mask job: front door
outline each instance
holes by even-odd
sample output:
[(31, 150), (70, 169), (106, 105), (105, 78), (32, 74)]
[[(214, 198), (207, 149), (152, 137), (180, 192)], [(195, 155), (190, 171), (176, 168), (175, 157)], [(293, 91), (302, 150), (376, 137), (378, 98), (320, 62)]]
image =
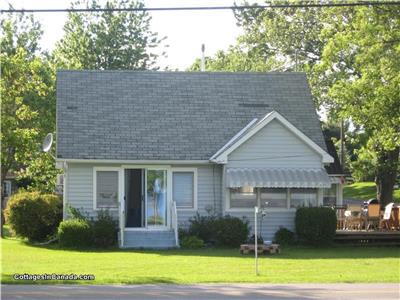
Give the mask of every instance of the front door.
[(168, 205), (167, 178), (167, 170), (161, 169), (125, 169), (125, 220), (124, 224), (125, 228), (162, 228), (167, 226), (167, 209)]
[(146, 223), (148, 227), (163, 227), (167, 226), (167, 205), (168, 201), (167, 196), (167, 170), (152, 169), (148, 169), (146, 172)]

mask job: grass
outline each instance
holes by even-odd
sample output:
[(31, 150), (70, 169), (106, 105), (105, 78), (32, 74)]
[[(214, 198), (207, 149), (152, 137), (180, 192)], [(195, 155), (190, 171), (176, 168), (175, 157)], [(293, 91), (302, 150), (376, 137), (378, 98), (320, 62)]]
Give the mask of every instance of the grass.
[[(140, 251), (113, 249), (109, 250), (91, 250), (83, 251), (59, 249), (55, 246), (35, 246), (29, 245), (17, 239), (1, 239), (2, 253), (1, 259), (2, 271), (2, 282), (11, 284), (22, 283), (69, 283), (92, 284), (130, 284), (153, 283), (175, 283), (179, 284), (200, 283), (217, 283), (238, 282), (255, 283), (259, 282), (268, 283), (327, 283), (350, 282), (399, 282), (400, 271), (399, 248), (391, 247), (360, 247), (340, 246), (325, 248), (314, 248), (300, 247), (284, 248), (280, 255), (261, 257), (259, 261), (260, 276), (254, 276), (254, 258), (250, 256), (241, 256), (236, 249), (167, 250), (161, 251)], [(67, 282), (59, 281), (41, 281), (29, 282), (17, 281), (12, 278), (15, 273), (41, 274), (45, 273), (70, 274), (95, 274), (95, 281), (71, 281)]]
[[(376, 198), (376, 187), (374, 182), (358, 182), (351, 185), (344, 186), (343, 197), (346, 198), (365, 200), (368, 200), (372, 198)], [(395, 189), (393, 195), (395, 203), (396, 202), (400, 202), (400, 189)]]

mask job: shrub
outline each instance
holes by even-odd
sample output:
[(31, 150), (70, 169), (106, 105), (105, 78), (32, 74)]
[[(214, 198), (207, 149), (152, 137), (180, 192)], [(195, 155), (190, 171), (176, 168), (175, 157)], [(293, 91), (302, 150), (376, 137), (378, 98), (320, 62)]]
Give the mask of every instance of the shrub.
[(215, 228), (216, 238), (217, 244), (224, 246), (229, 246), (236, 247), (245, 242), (249, 234), (249, 229), (248, 222), (236, 217), (232, 217), (228, 215), (227, 216), (221, 217), (215, 220)]
[(68, 212), (72, 219), (88, 220), (88, 217), (84, 216), (84, 214), (78, 209), (74, 207), (70, 206), (68, 206)]
[(336, 227), (336, 216), (335, 212), (331, 208), (321, 207), (305, 207), (299, 208), (296, 212), (295, 222), (296, 228), (296, 232), (300, 240), (313, 245), (322, 244), (326, 244), (332, 242), (335, 235)]
[(85, 247), (93, 245), (93, 232), (90, 224), (88, 221), (79, 219), (69, 219), (61, 222), (58, 229), (58, 233), (59, 243), (61, 246), (78, 248), (79, 247)]
[(188, 232), (191, 235), (196, 236), (207, 243), (215, 243), (222, 246), (237, 246), (244, 242), (247, 239), (249, 232), (248, 222), (238, 218), (229, 216), (217, 217), (212, 215), (204, 216), (197, 214), (195, 217), (189, 220), (190, 224)]
[(197, 236), (205, 242), (208, 243), (215, 243), (216, 239), (216, 232), (215, 223), (217, 218), (216, 217), (212, 215), (202, 216), (201, 215), (197, 213), (195, 217), (191, 218), (189, 221), (190, 225), (188, 231), (189, 235)]
[(184, 248), (189, 249), (193, 249), (202, 248), (204, 245), (204, 241), (201, 239), (195, 236), (184, 236), (180, 242), (181, 247)]
[(295, 240), (295, 233), (285, 228), (280, 228), (275, 234), (275, 242), (282, 245), (290, 245), (294, 244)]
[(13, 195), (9, 200), (5, 212), (5, 218), (11, 229), (16, 235), (26, 238), (30, 241), (42, 241), (56, 233), (57, 227), (62, 219), (62, 201), (58, 196), (51, 194), (42, 194), (38, 192), (22, 192)]
[(117, 235), (118, 231), (117, 226), (117, 222), (115, 221), (107, 210), (102, 210), (98, 212), (97, 220), (93, 221), (93, 239), (95, 246), (104, 247), (114, 246), (117, 242)]

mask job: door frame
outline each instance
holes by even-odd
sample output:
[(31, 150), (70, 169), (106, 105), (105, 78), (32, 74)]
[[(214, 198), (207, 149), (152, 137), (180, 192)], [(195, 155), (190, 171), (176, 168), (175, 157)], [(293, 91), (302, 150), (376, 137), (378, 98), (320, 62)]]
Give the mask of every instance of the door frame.
[[(171, 226), (171, 216), (170, 209), (172, 201), (172, 173), (170, 165), (122, 165), (120, 173), (122, 177), (120, 181), (121, 185), (120, 188), (121, 194), (120, 201), (121, 199), (120, 212), (120, 217), (121, 238), (123, 238), (123, 231), (149, 231), (153, 230), (157, 231), (164, 230), (168, 230)], [(145, 223), (144, 221), (145, 226), (136, 228), (132, 227), (128, 228), (125, 227), (125, 218), (126, 214), (125, 205), (125, 169), (144, 169), (144, 189), (145, 209), (144, 213)], [(167, 174), (167, 184), (166, 221), (166, 225), (158, 226), (148, 226), (147, 223), (147, 170), (165, 170)]]

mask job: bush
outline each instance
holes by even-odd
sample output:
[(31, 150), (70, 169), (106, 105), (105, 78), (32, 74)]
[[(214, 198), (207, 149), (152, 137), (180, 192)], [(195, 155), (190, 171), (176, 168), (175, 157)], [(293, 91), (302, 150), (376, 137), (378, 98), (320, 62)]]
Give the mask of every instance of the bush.
[(9, 200), (5, 212), (5, 218), (11, 229), (16, 235), (26, 238), (30, 241), (42, 241), (56, 233), (57, 228), (62, 218), (62, 202), (59, 196), (51, 194), (42, 194), (38, 192), (22, 192), (13, 195)]
[(336, 229), (336, 216), (335, 212), (331, 208), (321, 207), (305, 207), (299, 208), (296, 212), (295, 222), (296, 228), (296, 232), (300, 240), (310, 244), (316, 245), (321, 244), (326, 244), (332, 242), (334, 238)]
[(111, 246), (116, 245), (117, 241), (117, 235), (118, 231), (117, 227), (117, 223), (112, 217), (109, 212), (110, 211), (104, 210), (106, 211), (99, 211), (97, 219), (93, 223), (93, 239), (95, 246), (102, 247), (107, 247)]
[(281, 245), (290, 245), (294, 244), (295, 240), (295, 233), (285, 228), (280, 228), (275, 234), (275, 242)]
[(181, 247), (184, 248), (189, 249), (193, 249), (202, 248), (204, 245), (204, 241), (201, 239), (195, 236), (184, 236), (180, 242)]
[(247, 239), (249, 232), (248, 222), (238, 218), (229, 216), (217, 217), (212, 215), (206, 216), (200, 216), (198, 213), (195, 217), (189, 220), (190, 224), (188, 231), (189, 235), (196, 236), (207, 243), (215, 243), (222, 246), (237, 246), (244, 242)]
[(216, 240), (218, 245), (236, 247), (245, 242), (249, 234), (249, 229), (248, 222), (243, 220), (236, 217), (232, 217), (228, 215), (228, 216), (221, 217), (215, 220), (215, 226)]
[(188, 235), (196, 236), (203, 240), (204, 242), (209, 243), (215, 243), (216, 241), (216, 227), (215, 229), (216, 224), (215, 223), (217, 218), (213, 215), (203, 216), (197, 213), (197, 215), (189, 220), (190, 224), (188, 231)]
[(78, 248), (79, 247), (87, 247), (93, 245), (93, 232), (90, 224), (88, 221), (80, 219), (69, 219), (61, 222), (58, 229), (58, 233), (59, 243), (61, 246)]

